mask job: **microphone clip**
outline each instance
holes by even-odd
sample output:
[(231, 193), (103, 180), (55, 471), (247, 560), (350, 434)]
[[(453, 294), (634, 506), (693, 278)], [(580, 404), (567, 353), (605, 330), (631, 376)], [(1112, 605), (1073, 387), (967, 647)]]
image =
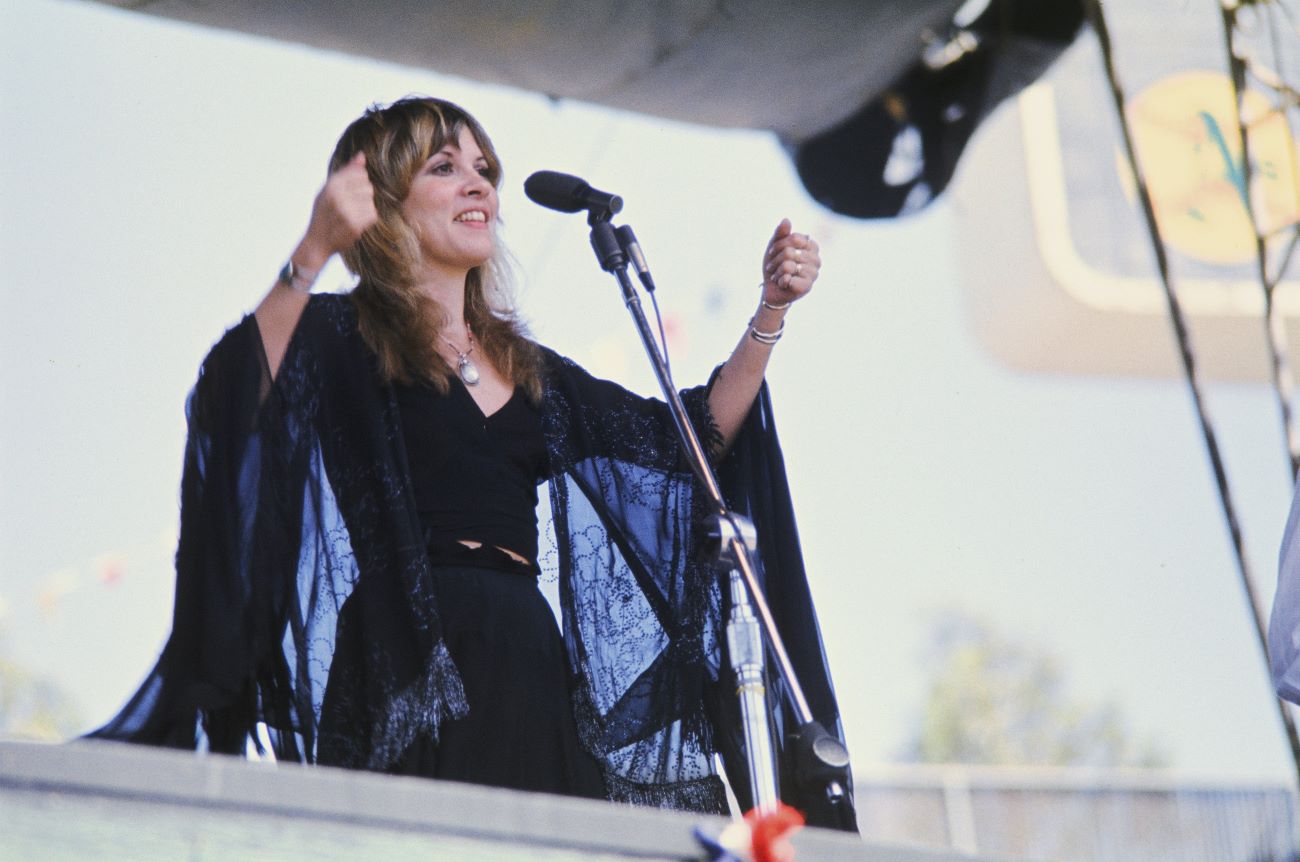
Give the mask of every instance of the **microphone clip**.
[(589, 216), (590, 234), (590, 241), (598, 261), (605, 271), (617, 274), (624, 273), (628, 264), (628, 257), (607, 214), (603, 219), (597, 217), (597, 212), (594, 208)]
[(600, 205), (592, 205), (587, 210), (587, 222), (589, 226), (594, 227), (599, 223), (606, 223), (610, 222), (615, 214), (621, 207), (616, 208)]

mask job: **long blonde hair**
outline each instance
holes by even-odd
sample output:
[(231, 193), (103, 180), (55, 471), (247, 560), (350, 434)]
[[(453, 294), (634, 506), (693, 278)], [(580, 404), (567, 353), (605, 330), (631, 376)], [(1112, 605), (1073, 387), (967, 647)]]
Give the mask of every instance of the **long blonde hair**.
[[(370, 182), (374, 188), (378, 219), (342, 257), (359, 281), (352, 295), (358, 314), (361, 335), (376, 356), (382, 378), (406, 384), (424, 378), (446, 394), (454, 372), (436, 349), (442, 330), (450, 321), (439, 303), (415, 287), (414, 271), (422, 256), (418, 233), (402, 214), (402, 204), (419, 169), (448, 143), (456, 143), (463, 128), (469, 130), (487, 160), (489, 182), (498, 188), (502, 174), (499, 159), (485, 131), (469, 113), (447, 100), (410, 96), (385, 107), (373, 106), (344, 131), (329, 162), (331, 174), (364, 150)], [(506, 254), (496, 242), (490, 260), (470, 270), (466, 279), (464, 315), (484, 356), (509, 380), (522, 387), (535, 403), (541, 396), (541, 356), (514, 310)]]

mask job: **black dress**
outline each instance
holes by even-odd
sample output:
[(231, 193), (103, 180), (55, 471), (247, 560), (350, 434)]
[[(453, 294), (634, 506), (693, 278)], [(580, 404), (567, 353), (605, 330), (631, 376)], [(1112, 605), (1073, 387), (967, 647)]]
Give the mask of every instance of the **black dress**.
[[(537, 486), (547, 478), (547, 458), (539, 411), (519, 389), (492, 415), (485, 415), (461, 382), (454, 379), (445, 395), (426, 383), (394, 386), (415, 499), (432, 568), (434, 592), (448, 651), (459, 670), (469, 714), (443, 723), (437, 743), (422, 739), (392, 768), (394, 772), (528, 790), (604, 799), (607, 794), (597, 762), (580, 745), (572, 709), (572, 684), (555, 615), (537, 585)], [(506, 547), (530, 561), (525, 563), (501, 551)], [(462, 539), (481, 543), (471, 549)]]

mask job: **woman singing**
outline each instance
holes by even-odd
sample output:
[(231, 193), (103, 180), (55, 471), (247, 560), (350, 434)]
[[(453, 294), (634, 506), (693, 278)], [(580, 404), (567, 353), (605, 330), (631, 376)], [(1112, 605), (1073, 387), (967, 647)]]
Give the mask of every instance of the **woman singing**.
[[(190, 399), (173, 631), (156, 668), (132, 700), (97, 736), (234, 753), (251, 744), (286, 759), (708, 811), (726, 810), (713, 754), (743, 771), (720, 629), (725, 606), (717, 571), (698, 555), (695, 523), (702, 510), (663, 403), (637, 397), (529, 340), (503, 289), (496, 231), (501, 167), (485, 131), (461, 108), (437, 99), (411, 98), (368, 112), (343, 132), (304, 236), (260, 306), (212, 348)], [(683, 393), (694, 424), (720, 464), (733, 505), (759, 522), (765, 586), (818, 719), (835, 730), (838, 716), (805, 583), (782, 468), (761, 379), (789, 308), (811, 290), (820, 268), (817, 244), (783, 221), (766, 247), (760, 305), (737, 346), (707, 387)], [(538, 589), (537, 487), (549, 482), (564, 635)], [(314, 275), (337, 253), (358, 279), (349, 295), (309, 294)], [(778, 722), (790, 715), (777, 687)]]

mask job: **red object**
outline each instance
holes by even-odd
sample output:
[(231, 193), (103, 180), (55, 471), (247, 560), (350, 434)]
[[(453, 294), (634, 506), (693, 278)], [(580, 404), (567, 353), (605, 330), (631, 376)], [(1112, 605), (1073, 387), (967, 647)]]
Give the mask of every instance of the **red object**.
[(124, 574), (124, 566), (119, 560), (111, 560), (102, 564), (99, 569), (98, 574), (100, 582), (106, 586), (115, 587), (121, 582)]
[(779, 802), (776, 811), (769, 814), (760, 814), (756, 807), (744, 816), (751, 830), (751, 851), (754, 862), (794, 862), (795, 850), (787, 838), (804, 825), (806, 819), (798, 810)]

